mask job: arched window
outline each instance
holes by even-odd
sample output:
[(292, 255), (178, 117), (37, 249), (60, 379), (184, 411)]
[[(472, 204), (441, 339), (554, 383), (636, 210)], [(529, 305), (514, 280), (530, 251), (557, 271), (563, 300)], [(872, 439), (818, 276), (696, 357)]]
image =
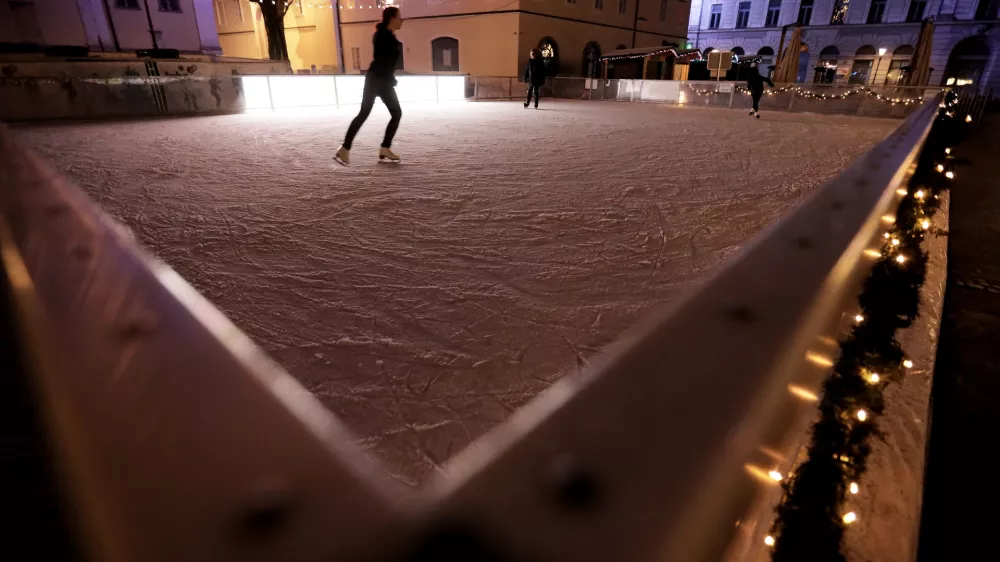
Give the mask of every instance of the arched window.
[(890, 61), (888, 70), (886, 75), (885, 84), (892, 86), (899, 85), (905, 76), (906, 72), (910, 71), (911, 59), (915, 49), (909, 45), (903, 45), (894, 50)]
[(736, 55), (741, 56), (745, 55), (745, 51), (742, 47), (736, 46), (732, 48), (731, 52), (732, 52)]
[(770, 76), (771, 67), (774, 65), (774, 56), (775, 52), (773, 48), (769, 46), (765, 46), (758, 50), (757, 55), (761, 57), (761, 62), (759, 63), (760, 73), (766, 76)]
[(586, 77), (596, 77), (599, 73), (599, 59), (601, 52), (599, 44), (595, 42), (591, 41), (584, 47), (583, 56), (582, 75)]
[(715, 49), (711, 47), (704, 49), (702, 53), (705, 58), (707, 59), (708, 54), (711, 52), (715, 51)]
[(548, 75), (554, 75), (558, 72), (559, 66), (559, 57), (558, 46), (554, 39), (550, 37), (543, 37), (538, 43), (537, 48), (545, 63), (546, 70)]
[(855, 53), (855, 57), (875, 57), (877, 54), (877, 50), (872, 45), (866, 45), (859, 48)]
[(861, 47), (856, 51), (854, 60), (848, 80), (848, 84), (855, 84), (864, 85), (869, 83), (874, 59), (877, 54), (876, 48), (870, 45), (866, 45)]
[(835, 80), (839, 49), (835, 46), (827, 46), (820, 51), (818, 63), (815, 69), (814, 83), (831, 83)]
[(943, 85), (961, 85), (978, 84), (990, 58), (990, 50), (984, 36), (973, 36), (963, 40), (956, 45), (950, 54), (943, 78)]
[(440, 37), (431, 41), (432, 53), (432, 67), (434, 71), (445, 72), (456, 72), (460, 70), (459, 49), (459, 41), (451, 37)]

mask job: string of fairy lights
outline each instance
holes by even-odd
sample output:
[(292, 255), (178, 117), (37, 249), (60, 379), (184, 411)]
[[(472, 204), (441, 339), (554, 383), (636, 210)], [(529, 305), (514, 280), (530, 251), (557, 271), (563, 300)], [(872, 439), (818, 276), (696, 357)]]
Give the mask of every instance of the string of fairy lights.
[[(787, 475), (772, 469), (769, 476), (782, 484), (784, 493), (776, 509), (776, 517), (763, 542), (770, 549), (772, 562), (815, 560), (844, 560), (842, 536), (848, 526), (863, 523), (864, 517), (855, 498), (861, 493), (860, 480), (866, 469), (872, 439), (878, 435), (877, 423), (885, 408), (885, 389), (915, 368), (914, 362), (906, 357), (894, 334), (913, 323), (920, 306), (919, 291), (926, 278), (927, 255), (920, 246), (932, 226), (931, 219), (938, 207), (939, 195), (955, 177), (955, 160), (951, 143), (958, 135), (957, 98), (950, 92), (940, 111), (908, 186), (898, 188), (899, 205), (895, 213), (881, 217), (885, 229), (878, 245), (864, 252), (876, 261), (860, 295), (851, 333), (841, 342), (838, 360), (824, 359), (834, 370), (824, 384), (818, 419), (812, 429), (807, 459)], [(964, 123), (971, 123), (971, 116), (965, 116)]]
[[(881, 101), (887, 102), (891, 105), (908, 105), (920, 103), (922, 100), (918, 98), (895, 97), (881, 94), (866, 87), (862, 87), (839, 94), (825, 93), (817, 93), (799, 86), (786, 86), (766, 90), (765, 95), (772, 96), (791, 91), (796, 96), (809, 99), (820, 100), (843, 100), (855, 95), (864, 93)], [(728, 91), (714, 90), (700, 90), (692, 87), (690, 92), (697, 96), (708, 96), (728, 94)], [(737, 86), (736, 91), (749, 94), (749, 89), (744, 86)]]

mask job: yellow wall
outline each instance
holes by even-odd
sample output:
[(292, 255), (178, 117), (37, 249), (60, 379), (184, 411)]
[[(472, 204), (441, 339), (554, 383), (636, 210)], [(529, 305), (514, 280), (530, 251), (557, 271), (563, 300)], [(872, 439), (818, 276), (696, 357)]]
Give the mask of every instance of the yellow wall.
[[(404, 26), (397, 34), (404, 47), (404, 73), (433, 73), (431, 41), (439, 37), (453, 37), (459, 41), (459, 73), (481, 76), (518, 76), (530, 50), (544, 37), (553, 37), (559, 49), (561, 74), (581, 75), (584, 46), (591, 41), (597, 42), (604, 53), (621, 45), (632, 46), (632, 26), (635, 20), (635, 0), (629, 0), (624, 14), (618, 14), (618, 0), (604, 0), (604, 9), (596, 10), (594, 0), (578, 0), (575, 5), (559, 0), (398, 0), (404, 19)], [(286, 40), (293, 69), (300, 70), (316, 65), (318, 71), (336, 72), (337, 44), (331, 0), (296, 0), (303, 3), (301, 13), (298, 4), (292, 6), (285, 18)], [(372, 34), (381, 12), (374, 0), (341, 0), (341, 25), (346, 73), (359, 73), (368, 67), (372, 59)], [(220, 39), (225, 56), (267, 57), (267, 47), (262, 23), (257, 17), (234, 23), (233, 2), (242, 2), (245, 16), (256, 11), (246, 0), (216, 0)], [(669, 0), (666, 22), (659, 21), (660, 0), (641, 0), (639, 15), (648, 21), (639, 22), (635, 47), (658, 46), (664, 42), (683, 43), (687, 27), (688, 3), (682, 0)], [(356, 48), (359, 53), (359, 64), (355, 65), (351, 51)], [(256, 28), (257, 42), (245, 38)]]
[[(518, 47), (518, 13), (502, 13), (468, 17), (407, 20), (396, 36), (403, 44), (404, 72), (415, 74), (433, 73), (431, 41), (440, 37), (452, 37), (459, 41), (459, 73), (483, 76), (507, 76), (516, 75), (518, 71), (517, 51)], [(370, 21), (342, 25), (347, 73), (357, 73), (367, 68), (373, 57), (372, 37), (374, 30)], [(361, 69), (354, 69), (352, 62), (351, 48), (360, 48)]]

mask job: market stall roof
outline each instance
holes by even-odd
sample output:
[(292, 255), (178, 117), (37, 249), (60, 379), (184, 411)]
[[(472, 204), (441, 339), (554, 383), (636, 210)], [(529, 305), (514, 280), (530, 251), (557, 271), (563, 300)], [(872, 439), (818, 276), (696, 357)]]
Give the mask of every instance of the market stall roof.
[(702, 58), (699, 49), (683, 49), (666, 46), (660, 46), (658, 47), (648, 47), (614, 50), (604, 54), (600, 58), (600, 60), (609, 60), (628, 59), (652, 57), (662, 55), (671, 54), (676, 58), (689, 57), (698, 59)]

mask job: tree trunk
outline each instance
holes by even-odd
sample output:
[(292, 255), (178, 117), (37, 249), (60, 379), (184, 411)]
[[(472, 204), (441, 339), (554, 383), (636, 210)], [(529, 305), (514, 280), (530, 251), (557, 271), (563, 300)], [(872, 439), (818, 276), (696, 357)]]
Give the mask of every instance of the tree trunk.
[(259, 4), (262, 12), (268, 44), (269, 60), (285, 61), (289, 60), (284, 30), (283, 13), (283, 7), (276, 3), (271, 3), (266, 0)]

